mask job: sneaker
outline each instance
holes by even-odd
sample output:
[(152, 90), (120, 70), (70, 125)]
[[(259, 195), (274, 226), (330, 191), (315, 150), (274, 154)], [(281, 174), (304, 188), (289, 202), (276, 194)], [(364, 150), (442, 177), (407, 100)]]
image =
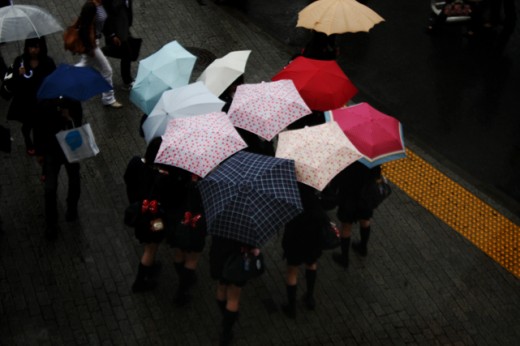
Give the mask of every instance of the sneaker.
[(113, 103), (105, 105), (105, 107), (109, 107), (111, 108), (118, 109), (123, 107), (123, 104), (119, 103), (121, 102), (115, 101)]
[(122, 90), (127, 91), (131, 91), (132, 87), (133, 89), (134, 83), (135, 82), (132, 82), (128, 84), (124, 84), (121, 88)]

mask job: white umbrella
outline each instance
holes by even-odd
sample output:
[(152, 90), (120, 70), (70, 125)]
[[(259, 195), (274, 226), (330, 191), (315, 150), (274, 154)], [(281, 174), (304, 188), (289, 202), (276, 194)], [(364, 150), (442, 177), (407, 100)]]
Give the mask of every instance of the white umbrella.
[(52, 15), (42, 8), (36, 6), (26, 5), (10, 5), (0, 8), (0, 42), (9, 42), (44, 36), (63, 30), (63, 28), (59, 23)]
[(229, 53), (223, 57), (215, 60), (204, 70), (197, 80), (198, 81), (202, 81), (215, 96), (219, 96), (239, 77), (245, 72), (246, 63), (251, 52), (251, 50), (245, 50), (241, 51), (234, 51)]
[(147, 143), (155, 137), (164, 135), (168, 121), (173, 118), (180, 118), (189, 116), (206, 114), (220, 111), (225, 103), (210, 92), (206, 86), (201, 82), (197, 82), (185, 86), (165, 91), (162, 95), (143, 125), (143, 130)]

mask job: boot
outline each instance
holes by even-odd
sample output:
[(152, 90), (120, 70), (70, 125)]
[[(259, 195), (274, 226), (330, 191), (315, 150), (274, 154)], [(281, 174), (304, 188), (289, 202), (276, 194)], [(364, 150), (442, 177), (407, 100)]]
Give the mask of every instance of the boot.
[(219, 300), (217, 299), (216, 301), (219, 308), (219, 310), (223, 315), (224, 313), (225, 309), (226, 311), (226, 307), (227, 301), (225, 300)]
[(286, 287), (288, 302), (286, 305), (282, 305), (282, 310), (284, 314), (288, 317), (292, 319), (296, 319), (296, 299), (297, 285), (286, 285)]
[(341, 254), (335, 253), (332, 257), (335, 262), (342, 267), (346, 269), (348, 268), (349, 262), (349, 253), (350, 241), (350, 237), (346, 238), (341, 238), (341, 244), (340, 246), (341, 250)]
[(367, 248), (367, 244), (369, 239), (370, 233), (370, 226), (365, 228), (361, 227), (360, 228), (360, 241), (357, 241), (353, 242), (352, 246), (353, 250), (357, 252), (360, 256), (366, 257), (368, 253)]
[(138, 271), (137, 276), (132, 286), (133, 293), (139, 293), (151, 290), (156, 287), (156, 283), (151, 277), (150, 273), (151, 267), (145, 266), (141, 263), (139, 263)]
[(314, 310), (316, 305), (314, 297), (314, 289), (316, 280), (317, 272), (318, 271), (314, 270), (306, 269), (306, 283), (307, 291), (305, 295), (304, 296), (304, 300), (306, 305), (309, 310)]
[(225, 309), (223, 314), (222, 329), (222, 333), (220, 339), (220, 346), (225, 346), (230, 345), (231, 342), (233, 338), (233, 331), (232, 331), (234, 323), (235, 323), (238, 317), (238, 311), (236, 312), (230, 311), (226, 309)]
[(187, 292), (189, 288), (190, 284), (189, 283), (189, 276), (191, 271), (194, 275), (194, 271), (188, 269), (183, 266), (180, 270), (179, 283), (178, 289), (175, 298), (175, 304), (179, 307), (185, 306), (189, 302), (190, 298)]

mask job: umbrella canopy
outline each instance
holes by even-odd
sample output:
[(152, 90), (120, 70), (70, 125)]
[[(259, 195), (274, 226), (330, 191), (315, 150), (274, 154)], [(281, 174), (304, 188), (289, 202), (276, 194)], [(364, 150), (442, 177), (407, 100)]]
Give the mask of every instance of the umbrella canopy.
[(287, 222), (303, 210), (296, 179), (294, 161), (244, 152), (239, 152), (227, 160), (199, 183), (199, 187), (207, 220), (208, 233), (214, 235), (236, 240), (257, 247), (262, 247)]
[(215, 96), (219, 96), (239, 77), (245, 72), (246, 63), (251, 52), (251, 50), (245, 50), (241, 51), (234, 51), (229, 53), (223, 57), (215, 60), (204, 70), (197, 80), (198, 81), (202, 81)]
[(320, 111), (324, 111), (341, 107), (359, 91), (352, 83), (334, 60), (317, 60), (299, 56), (288, 64), (285, 68), (272, 78), (273, 81), (284, 79), (289, 79), (293, 81), (296, 87), (306, 104), (313, 110)]
[(30, 5), (11, 5), (0, 8), (0, 42), (9, 42), (44, 36), (63, 30), (62, 26), (52, 15), (42, 8)]
[(152, 138), (163, 135), (165, 132), (168, 121), (173, 118), (180, 118), (195, 115), (199, 115), (216, 112), (220, 111), (225, 103), (210, 92), (206, 86), (201, 82), (197, 82), (185, 86), (165, 91), (162, 95), (154, 108), (142, 126), (145, 135), (145, 139), (148, 143)]
[(158, 51), (146, 58), (140, 61), (135, 82), (130, 93), (130, 100), (146, 114), (150, 114), (164, 91), (186, 85), (188, 84), (195, 62), (197, 58), (186, 50), (176, 41), (172, 41), (164, 46)]
[(247, 146), (229, 120), (228, 116), (223, 112), (216, 112), (203, 115), (194, 116), (183, 118), (174, 118), (169, 121), (164, 135), (162, 136), (163, 140), (156, 157), (155, 162), (175, 166), (196, 174), (201, 177), (205, 176), (222, 161)]
[(370, 168), (383, 163), (406, 157), (405, 148), (401, 123), (396, 119), (379, 111), (371, 106), (367, 103), (362, 103), (355, 105), (326, 112), (326, 116), (327, 120), (337, 122), (340, 127), (350, 140), (363, 155), (360, 161)]
[(98, 71), (90, 67), (81, 67), (65, 64), (60, 64), (54, 71), (45, 78), (37, 93), (37, 99), (53, 99), (61, 96), (80, 101), (85, 101), (98, 94), (111, 90), (112, 86), (106, 81)]
[(297, 27), (302, 27), (325, 33), (327, 35), (351, 32), (367, 32), (375, 25), (385, 20), (371, 9), (355, 0), (320, 0), (312, 3), (299, 12), (298, 16)]
[(333, 122), (291, 131), (284, 131), (279, 134), (276, 156), (277, 157), (295, 160), (296, 170), (296, 174), (298, 181), (322, 191), (332, 178), (340, 172), (346, 167), (362, 157), (362, 155), (348, 139), (340, 128), (337, 123)]
[(228, 111), (229, 118), (235, 126), (256, 134), (269, 141), (288, 125), (300, 118), (312, 112), (302, 98), (291, 80), (281, 80), (274, 82), (264, 82), (257, 84), (244, 84), (238, 86), (231, 105)]

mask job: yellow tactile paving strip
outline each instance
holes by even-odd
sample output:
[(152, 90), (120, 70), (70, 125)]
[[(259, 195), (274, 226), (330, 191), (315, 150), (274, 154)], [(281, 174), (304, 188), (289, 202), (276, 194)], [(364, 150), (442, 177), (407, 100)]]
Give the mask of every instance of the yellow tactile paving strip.
[(520, 227), (512, 222), (497, 211), (464, 188), (450, 179), (411, 151), (407, 149), (407, 158), (398, 160), (384, 164), (383, 169), (384, 175), (392, 182), (412, 198), (456, 231), (464, 236), (498, 263), (516, 276), (520, 278), (519, 248)]

